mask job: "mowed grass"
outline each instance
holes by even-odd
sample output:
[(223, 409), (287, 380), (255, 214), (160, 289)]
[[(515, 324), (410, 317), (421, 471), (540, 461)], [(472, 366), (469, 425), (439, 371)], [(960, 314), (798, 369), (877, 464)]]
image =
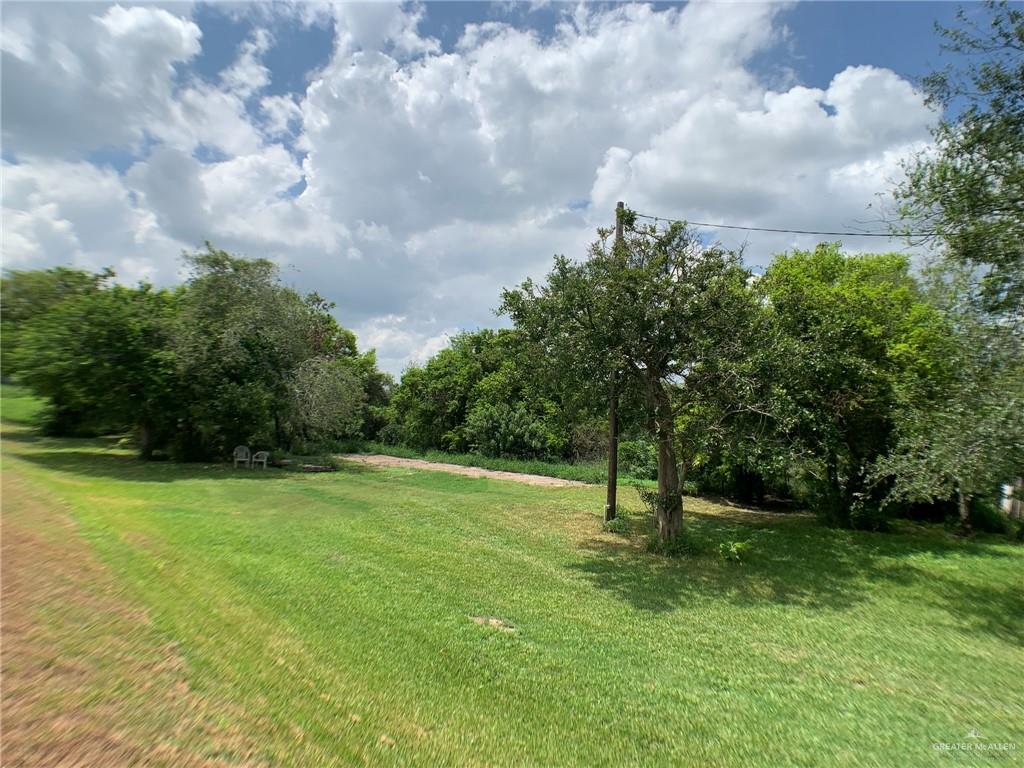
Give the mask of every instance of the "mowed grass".
[[(31, 722), (10, 735), (11, 683), (5, 687), (6, 755), (55, 736), (46, 718), (75, 718), (81, 729), (106, 727), (127, 754), (143, 754), (153, 765), (513, 765), (888, 766), (1017, 763), (1024, 747), (1024, 549), (1001, 538), (957, 539), (938, 527), (916, 527), (888, 535), (829, 530), (807, 517), (758, 513), (688, 499), (688, 527), (709, 552), (680, 561), (645, 553), (639, 513), (628, 537), (601, 531), (602, 489), (549, 489), (428, 472), (355, 468), (323, 475), (235, 470), (222, 465), (144, 464), (104, 440), (58, 440), (36, 437), (25, 424), (6, 423), (3, 462), (5, 547), (14, 534), (47, 543), (37, 558), (5, 561), (4, 577), (55, 574), (47, 593), (30, 597), (34, 657), (5, 645), (4, 680), (28, 679), (38, 663)], [(986, 743), (1017, 744), (1015, 751), (950, 753), (933, 745), (961, 741), (974, 728)], [(751, 541), (745, 563), (726, 563), (717, 554), (718, 541)], [(73, 691), (58, 673), (63, 664), (75, 670)]]

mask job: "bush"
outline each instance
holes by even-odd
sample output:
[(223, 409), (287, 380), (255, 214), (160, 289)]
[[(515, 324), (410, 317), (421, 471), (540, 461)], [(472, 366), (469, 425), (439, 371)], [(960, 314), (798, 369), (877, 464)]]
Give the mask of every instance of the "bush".
[(604, 522), (603, 529), (608, 532), (620, 535), (628, 534), (630, 527), (630, 522), (628, 516), (622, 512), (618, 512), (614, 519)]
[(728, 541), (720, 543), (719, 548), (719, 552), (724, 561), (728, 562), (741, 563), (751, 547), (750, 541)]
[[(974, 498), (971, 503), (969, 509), (969, 520), (972, 530), (979, 532), (1013, 535), (1012, 521), (997, 505), (992, 499)], [(958, 518), (953, 519), (958, 523)]]
[(858, 498), (851, 506), (849, 512), (849, 527), (858, 530), (885, 532), (890, 530), (889, 518), (882, 506), (869, 499)]
[(618, 447), (618, 456), (619, 468), (625, 474), (640, 479), (657, 479), (657, 447), (651, 442), (639, 440), (621, 441)]
[(395, 421), (393, 421), (384, 425), (377, 433), (376, 440), (387, 445), (399, 445), (403, 443), (404, 435), (401, 424)]
[(468, 414), (464, 429), (466, 440), (472, 450), (491, 457), (518, 458), (539, 458), (548, 454), (548, 443), (543, 422), (531, 414), (521, 405), (478, 403)]
[(571, 448), (573, 460), (577, 462), (598, 460), (606, 456), (608, 448), (608, 426), (605, 422), (592, 421), (576, 425), (572, 428), (571, 439)]

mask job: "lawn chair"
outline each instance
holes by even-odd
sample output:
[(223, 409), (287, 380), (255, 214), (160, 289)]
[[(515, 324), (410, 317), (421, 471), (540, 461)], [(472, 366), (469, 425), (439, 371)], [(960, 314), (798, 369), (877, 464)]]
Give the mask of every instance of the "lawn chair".
[(251, 468), (254, 469), (257, 464), (261, 464), (263, 469), (266, 469), (270, 454), (268, 451), (259, 451), (252, 455), (251, 462)]
[(246, 446), (240, 445), (235, 447), (233, 453), (234, 467), (237, 468), (240, 461), (246, 467), (250, 467), (251, 457), (250, 449)]

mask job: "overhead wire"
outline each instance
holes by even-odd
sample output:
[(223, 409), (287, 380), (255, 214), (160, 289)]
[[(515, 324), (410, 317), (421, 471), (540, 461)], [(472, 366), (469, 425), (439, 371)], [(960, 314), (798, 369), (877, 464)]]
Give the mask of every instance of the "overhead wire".
[(905, 237), (920, 238), (936, 237), (939, 233), (933, 232), (887, 233), (843, 231), (825, 231), (747, 226), (724, 224), (715, 224), (695, 221), (682, 218), (671, 218), (634, 212), (635, 217), (653, 220), (656, 227), (658, 222), (663, 221), (669, 223), (676, 222), (709, 229), (722, 229), (776, 233), (850, 237), (872, 237), (899, 238)]

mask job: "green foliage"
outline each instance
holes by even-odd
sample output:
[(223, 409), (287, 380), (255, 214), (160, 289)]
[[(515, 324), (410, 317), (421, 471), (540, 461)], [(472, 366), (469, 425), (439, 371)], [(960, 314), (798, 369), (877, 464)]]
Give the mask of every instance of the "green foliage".
[(625, 474), (636, 478), (649, 479), (657, 479), (657, 446), (648, 440), (621, 440), (618, 446), (618, 467)]
[(724, 561), (740, 564), (747, 558), (752, 546), (749, 541), (727, 541), (719, 544), (719, 554)]
[(442, 350), (425, 364), (407, 369), (393, 398), (395, 420), (401, 425), (402, 442), (419, 449), (440, 449), (456, 452), (475, 450), (490, 456), (504, 456), (524, 458), (566, 456), (570, 450), (574, 410), (543, 377), (537, 376), (521, 334), (507, 330), (482, 330), (454, 336), (449, 347)]
[(48, 431), (54, 434), (77, 434), (100, 430), (139, 429), (142, 452), (149, 454), (159, 434), (166, 434), (174, 424), (168, 415), (178, 403), (172, 362), (167, 355), (167, 348), (176, 301), (174, 295), (145, 286), (133, 289), (115, 285), (100, 289), (98, 281), (95, 289), (71, 294), (18, 325), (18, 344), (12, 355), (19, 380), (50, 401)]
[(952, 372), (946, 377), (943, 389), (926, 400), (907, 398), (898, 411), (898, 438), (891, 454), (880, 457), (872, 469), (874, 479), (891, 483), (889, 499), (932, 502), (959, 496), (961, 503), (961, 521), (966, 529), (971, 523), (966, 513), (972, 497), (995, 497), (1000, 484), (1018, 477), (1024, 464), (1024, 345), (1014, 327), (988, 321), (973, 310), (971, 304), (950, 304), (946, 304), (947, 317), (955, 318), (950, 357)]
[(548, 442), (543, 423), (528, 412), (524, 406), (500, 403), (478, 402), (468, 414), (464, 428), (465, 438), (471, 450), (479, 452), (485, 456), (515, 458), (539, 458), (550, 454)]
[(17, 374), (16, 351), (22, 330), (30, 320), (43, 315), (65, 299), (82, 296), (99, 290), (112, 275), (109, 270), (95, 274), (80, 270), (58, 267), (44, 270), (9, 271), (0, 281), (0, 331), (3, 340), (0, 367), (5, 378), (9, 378)]
[[(667, 231), (635, 226), (634, 218), (628, 213), (623, 240), (610, 242), (611, 231), (600, 230), (586, 262), (577, 263), (558, 256), (543, 286), (528, 280), (517, 289), (503, 291), (502, 309), (537, 350), (536, 358), (560, 378), (583, 391), (606, 393), (611, 373), (616, 370), (620, 389), (643, 394), (646, 406), (641, 422), (658, 444), (660, 496), (672, 504), (659, 508), (659, 535), (668, 540), (681, 532), (682, 518), (676, 418), (688, 408), (691, 418), (681, 434), (699, 441), (705, 419), (697, 418), (717, 409), (719, 395), (723, 392), (721, 371), (737, 350), (733, 340), (747, 337), (742, 331), (753, 305), (745, 285), (749, 276), (736, 254), (703, 244), (687, 227), (675, 223)], [(683, 464), (688, 464), (693, 451), (684, 449)]]
[(377, 370), (374, 353), (358, 356), (354, 336), (329, 314), (334, 306), (315, 293), (303, 297), (280, 284), (276, 267), (268, 261), (240, 259), (208, 246), (206, 251), (185, 256), (193, 274), (186, 285), (174, 291), (157, 291), (146, 285), (132, 288), (111, 284), (112, 272), (95, 275), (69, 270), (13, 273), (4, 279), (4, 354), (18, 379), (48, 401), (48, 429), (57, 435), (133, 430), (144, 458), (163, 448), (180, 458), (209, 458), (226, 456), (237, 443), (271, 448), (356, 435), (373, 436), (379, 427), (375, 420), (390, 398), (391, 378)]
[(972, 531), (1004, 535), (1014, 535), (1016, 527), (1013, 520), (1004, 513), (993, 496), (989, 498), (976, 498), (972, 500), (969, 511), (969, 523)]
[(402, 444), (404, 437), (403, 428), (395, 416), (384, 419), (384, 425), (377, 431), (376, 440), (385, 445), (390, 446), (397, 446)]
[(988, 2), (984, 12), (958, 10), (958, 27), (938, 30), (946, 38), (944, 49), (958, 55), (959, 69), (950, 66), (924, 79), (925, 90), (933, 107), (953, 109), (954, 117), (942, 120), (933, 132), (933, 146), (908, 163), (906, 180), (895, 192), (902, 222), (897, 229), (934, 231), (947, 261), (982, 275), (979, 297), (988, 311), (1021, 319), (1024, 311), (1024, 159), (1024, 10), (1005, 2)]
[(795, 486), (806, 488), (805, 499), (830, 523), (851, 526), (854, 503), (858, 504), (857, 520), (876, 528), (877, 502), (869, 491), (868, 469), (892, 447), (897, 388), (916, 370), (919, 391), (940, 389), (950, 371), (943, 358), (947, 353), (948, 327), (924, 298), (904, 256), (896, 254), (845, 256), (836, 245), (823, 245), (812, 251), (798, 251), (777, 256), (756, 286), (769, 309), (775, 331), (771, 337), (773, 347), (762, 374), (771, 384), (775, 424), (763, 444), (777, 452), (776, 461), (768, 466), (769, 474), (778, 471), (779, 457), (784, 457)]
[(352, 368), (344, 365), (342, 361), (318, 356), (299, 363), (290, 373), (288, 383), (290, 398), (288, 403), (286, 419), (290, 432), (308, 444), (358, 435), (364, 419), (363, 408), (367, 396), (363, 383)]
[(931, 268), (930, 298), (947, 320), (947, 365), (939, 387), (920, 387), (920, 371), (902, 383), (902, 401), (896, 415), (898, 438), (894, 451), (875, 463), (874, 478), (890, 484), (889, 501), (941, 501), (957, 498), (960, 525), (966, 533), (972, 526), (974, 500), (996, 498), (998, 485), (1020, 476), (1024, 462), (1024, 334), (1024, 186), (1024, 11), (1006, 3), (987, 3), (984, 11), (959, 11), (957, 28), (939, 30), (946, 39), (946, 49), (960, 55), (960, 68), (949, 67), (928, 77), (924, 83), (931, 102), (939, 107), (957, 106), (956, 117), (942, 121), (934, 132), (935, 150), (911, 161), (906, 181), (895, 193), (909, 228), (926, 226), (934, 229), (940, 258)]
[(603, 530), (618, 535), (627, 535), (631, 529), (631, 522), (628, 515), (621, 510), (617, 512), (616, 517), (603, 523)]

